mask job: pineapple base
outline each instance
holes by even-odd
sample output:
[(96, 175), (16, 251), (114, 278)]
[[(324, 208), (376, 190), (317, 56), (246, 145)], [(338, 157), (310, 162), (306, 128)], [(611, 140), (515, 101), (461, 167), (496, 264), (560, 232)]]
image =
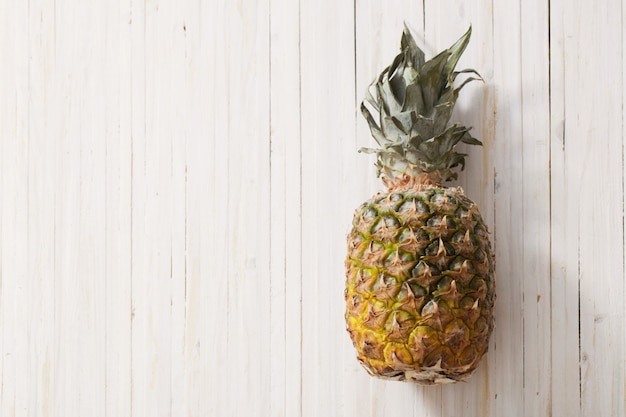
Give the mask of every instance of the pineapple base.
[(448, 371), (442, 368), (440, 363), (432, 367), (423, 367), (415, 369), (409, 369), (402, 371), (395, 371), (385, 374), (378, 373), (378, 370), (370, 368), (366, 363), (361, 362), (362, 365), (370, 375), (381, 379), (416, 383), (422, 385), (434, 385), (449, 384), (465, 380), (474, 374), (475, 369), (468, 369), (464, 371), (460, 371), (457, 375), (449, 375)]

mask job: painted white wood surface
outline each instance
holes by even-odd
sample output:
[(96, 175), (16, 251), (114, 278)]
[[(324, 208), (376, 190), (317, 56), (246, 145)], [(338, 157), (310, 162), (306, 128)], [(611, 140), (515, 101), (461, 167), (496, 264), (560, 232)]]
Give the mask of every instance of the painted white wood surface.
[[(483, 0), (364, 1), (308, 0), (151, 0), (145, 1), (9, 0), (0, 4), (0, 416), (427, 416), (431, 417), (514, 416), (622, 417), (626, 415), (626, 309), (624, 225), (624, 134), (626, 10), (620, 1), (536, 0), (498, 2)], [(455, 117), (473, 128), (485, 146), (473, 150), (459, 183), (478, 204), (492, 232), (497, 254), (497, 324), (488, 354), (475, 376), (466, 383), (433, 388), (372, 379), (360, 368), (343, 324), (344, 242), (354, 208), (382, 187), (375, 177), (372, 158), (355, 151), (373, 142), (357, 109), (367, 85), (395, 56), (405, 19), (423, 41), (429, 54), (448, 46), (472, 23), (474, 35), (460, 65), (478, 69), (486, 80), (464, 89)]]

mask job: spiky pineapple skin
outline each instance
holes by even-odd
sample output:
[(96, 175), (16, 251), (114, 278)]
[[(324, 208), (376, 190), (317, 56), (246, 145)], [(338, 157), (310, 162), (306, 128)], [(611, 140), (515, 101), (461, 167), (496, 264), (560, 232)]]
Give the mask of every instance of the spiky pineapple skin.
[(493, 258), (487, 228), (475, 204), (465, 196), (462, 189), (428, 185), (374, 195), (355, 211), (352, 228), (348, 236), (348, 253), (346, 261), (346, 320), (348, 332), (357, 351), (357, 358), (370, 374), (387, 379), (411, 381), (426, 385), (460, 381), (470, 376), (487, 350), (489, 338), (494, 326), (495, 279)]

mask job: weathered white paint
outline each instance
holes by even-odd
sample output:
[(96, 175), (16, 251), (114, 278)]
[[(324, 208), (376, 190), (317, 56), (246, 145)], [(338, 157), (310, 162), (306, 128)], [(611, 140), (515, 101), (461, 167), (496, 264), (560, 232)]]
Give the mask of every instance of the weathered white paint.
[[(623, 417), (626, 413), (626, 339), (624, 212), (624, 131), (626, 11), (620, 1), (538, 0), (523, 1), (401, 0), (392, 2), (317, 0), (178, 1), (166, 0), (104, 2), (34, 0), (0, 2), (0, 416), (430, 416), (514, 416)], [(382, 187), (374, 175), (372, 157), (355, 151), (373, 143), (357, 108), (368, 84), (396, 54), (403, 20), (412, 27), (430, 54), (449, 45), (472, 23), (474, 36), (459, 65), (479, 69), (486, 82), (469, 85), (462, 93), (455, 116), (485, 142), (482, 148), (469, 150), (468, 167), (458, 181), (478, 204), (491, 230), (497, 253), (497, 324), (487, 358), (469, 382), (432, 388), (372, 379), (358, 365), (343, 323), (343, 264), (345, 237), (354, 207)]]

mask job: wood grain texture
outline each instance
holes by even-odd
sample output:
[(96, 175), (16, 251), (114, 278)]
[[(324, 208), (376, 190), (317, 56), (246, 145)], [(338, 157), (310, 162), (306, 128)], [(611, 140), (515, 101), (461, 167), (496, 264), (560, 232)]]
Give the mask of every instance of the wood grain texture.
[[(448, 0), (397, 1), (271, 0), (165, 0), (100, 2), (34, 0), (0, 3), (0, 341), (0, 417), (147, 416), (418, 416), (623, 417), (626, 413), (626, 311), (624, 205), (625, 187), (624, 140), (626, 11), (620, 2)], [(468, 152), (468, 165), (457, 181), (478, 204), (490, 230), (497, 256), (496, 326), (487, 356), (474, 376), (464, 384), (430, 387), (371, 379), (359, 365), (343, 324), (345, 238), (354, 208), (383, 186), (375, 177), (373, 157), (356, 151), (373, 143), (358, 107), (368, 85), (396, 55), (404, 20), (411, 27), (429, 55), (450, 45), (472, 24), (473, 38), (458, 66), (478, 69), (485, 81), (464, 88), (454, 115), (485, 144)]]

